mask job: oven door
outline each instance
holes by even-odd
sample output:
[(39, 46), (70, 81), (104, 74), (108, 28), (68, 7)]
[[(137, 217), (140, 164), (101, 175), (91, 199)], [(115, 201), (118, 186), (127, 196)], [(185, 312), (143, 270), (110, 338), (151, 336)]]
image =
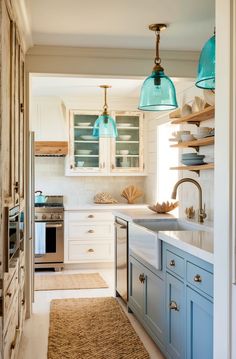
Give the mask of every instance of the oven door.
[(64, 229), (63, 222), (57, 221), (59, 222), (46, 222), (46, 226), (45, 251), (46, 253), (42, 255), (35, 255), (35, 263), (63, 263), (64, 259)]

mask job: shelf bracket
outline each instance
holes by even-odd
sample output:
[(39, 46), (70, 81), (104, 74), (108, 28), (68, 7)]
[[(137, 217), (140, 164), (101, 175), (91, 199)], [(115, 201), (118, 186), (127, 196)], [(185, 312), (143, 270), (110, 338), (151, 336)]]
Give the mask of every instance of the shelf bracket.
[(188, 146), (190, 148), (192, 148), (195, 149), (198, 153), (200, 148), (199, 146)]
[(195, 124), (198, 128), (200, 125), (200, 121), (185, 121), (189, 124)]
[(195, 172), (199, 177), (200, 175), (200, 170), (189, 170), (193, 172)]

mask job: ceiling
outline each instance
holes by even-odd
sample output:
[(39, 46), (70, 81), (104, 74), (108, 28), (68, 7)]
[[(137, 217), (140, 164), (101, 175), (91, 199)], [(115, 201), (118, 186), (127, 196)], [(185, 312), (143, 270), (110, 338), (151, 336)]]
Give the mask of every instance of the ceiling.
[(154, 33), (148, 30), (148, 24), (163, 22), (169, 24), (168, 29), (161, 34), (161, 49), (174, 50), (199, 51), (206, 40), (213, 34), (214, 24), (214, 0), (202, 0), (198, 1), (188, 0), (121, 0), (117, 1), (113, 0), (25, 0), (26, 15), (34, 45), (53, 45), (87, 47), (143, 49), (153, 49), (155, 45)]
[[(108, 91), (108, 98), (115, 98), (121, 97), (130, 98), (138, 98), (140, 94), (140, 90), (144, 79), (126, 79), (104, 78), (74, 77), (56, 76), (33, 76), (31, 83), (31, 94), (34, 96), (56, 96), (60, 97), (67, 96), (75, 96), (83, 97), (94, 96), (103, 97), (103, 90), (99, 88), (99, 85), (106, 84), (113, 86)], [(174, 82), (177, 93), (179, 93), (189, 88), (194, 86), (194, 79), (189, 79), (171, 78)]]

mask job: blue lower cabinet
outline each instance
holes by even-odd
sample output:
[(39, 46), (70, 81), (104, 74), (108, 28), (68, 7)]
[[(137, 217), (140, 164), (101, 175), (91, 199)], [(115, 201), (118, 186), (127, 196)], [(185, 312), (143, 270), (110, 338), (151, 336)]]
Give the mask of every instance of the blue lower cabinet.
[(185, 359), (185, 349), (186, 345), (185, 334), (185, 324), (186, 320), (185, 301), (185, 286), (183, 282), (178, 279), (167, 273), (166, 278), (166, 302), (167, 324), (167, 328), (166, 347), (168, 355), (171, 359)]
[(129, 297), (128, 306), (136, 315), (152, 337), (162, 351), (163, 350), (163, 346), (165, 331), (165, 287), (164, 280), (147, 268), (130, 255), (129, 262)]
[(144, 305), (144, 311), (145, 321), (161, 342), (164, 342), (165, 338), (165, 334), (164, 330), (165, 326), (165, 310), (164, 312), (165, 304), (165, 285), (164, 280), (160, 278), (154, 274), (150, 271), (146, 270), (145, 290)]
[(195, 291), (190, 288), (187, 288), (187, 359), (213, 359), (213, 303)]

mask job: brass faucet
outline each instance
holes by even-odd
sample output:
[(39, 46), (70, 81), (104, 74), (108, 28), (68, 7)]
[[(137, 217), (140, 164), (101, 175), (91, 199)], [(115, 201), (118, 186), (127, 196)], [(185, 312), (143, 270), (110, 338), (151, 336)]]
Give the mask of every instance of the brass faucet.
[(180, 179), (175, 185), (173, 189), (172, 195), (172, 199), (176, 199), (177, 189), (180, 184), (185, 182), (189, 182), (195, 184), (197, 187), (199, 191), (199, 206), (198, 221), (201, 223), (203, 223), (205, 218), (207, 217), (205, 210), (205, 204), (203, 209), (202, 204), (202, 190), (200, 185), (198, 182), (191, 178), (182, 178), (184, 179)]

